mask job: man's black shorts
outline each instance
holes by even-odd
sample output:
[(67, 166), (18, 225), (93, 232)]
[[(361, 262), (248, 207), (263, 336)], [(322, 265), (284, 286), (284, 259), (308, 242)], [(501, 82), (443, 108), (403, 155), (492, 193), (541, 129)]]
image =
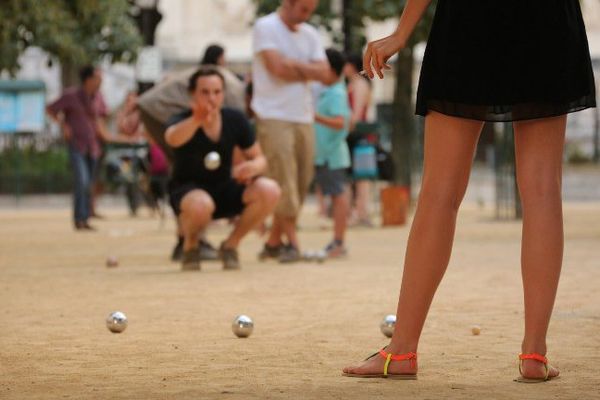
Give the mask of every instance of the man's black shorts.
[(207, 192), (212, 199), (215, 205), (215, 210), (213, 214), (213, 219), (228, 218), (241, 214), (245, 206), (243, 202), (243, 194), (246, 186), (233, 180), (230, 180), (215, 186), (205, 186), (192, 183), (186, 184), (177, 184), (171, 183), (169, 188), (170, 202), (173, 209), (176, 215), (181, 214), (181, 201), (186, 194), (191, 191), (197, 189)]

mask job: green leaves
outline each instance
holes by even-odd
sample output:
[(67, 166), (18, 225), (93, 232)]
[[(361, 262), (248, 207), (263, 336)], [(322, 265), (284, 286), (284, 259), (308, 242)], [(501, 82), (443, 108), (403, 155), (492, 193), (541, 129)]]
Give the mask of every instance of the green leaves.
[(0, 0), (0, 71), (6, 70), (13, 75), (18, 68), (18, 57), (28, 46), (39, 46), (63, 63), (82, 65), (95, 62), (108, 55), (112, 61), (130, 61), (134, 58), (142, 42), (135, 23), (128, 15), (130, 5), (127, 0), (4, 0)]

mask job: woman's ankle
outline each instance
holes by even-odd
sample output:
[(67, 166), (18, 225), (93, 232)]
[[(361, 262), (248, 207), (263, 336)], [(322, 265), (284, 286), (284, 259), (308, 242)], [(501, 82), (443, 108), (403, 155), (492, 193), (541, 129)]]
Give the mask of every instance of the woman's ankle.
[(385, 347), (386, 352), (394, 354), (398, 354), (417, 353), (418, 343), (413, 343), (397, 341), (392, 340), (389, 345)]
[(521, 352), (523, 354), (530, 354), (535, 353), (543, 355), (546, 355), (547, 351), (547, 346), (545, 340), (528, 340), (526, 339), (522, 341)]

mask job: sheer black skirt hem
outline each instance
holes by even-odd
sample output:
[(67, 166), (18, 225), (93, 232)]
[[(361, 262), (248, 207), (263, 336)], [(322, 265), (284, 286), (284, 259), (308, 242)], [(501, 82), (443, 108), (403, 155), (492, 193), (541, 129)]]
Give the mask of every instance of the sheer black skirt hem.
[(510, 122), (555, 117), (579, 111), (590, 108), (596, 107), (596, 102), (595, 95), (586, 95), (574, 100), (557, 103), (544, 103), (540, 102), (524, 103), (518, 103), (507, 105), (484, 105), (464, 104), (445, 100), (431, 99), (417, 103), (416, 115), (426, 116), (429, 111), (433, 111), (450, 116), (467, 119), (491, 122)]

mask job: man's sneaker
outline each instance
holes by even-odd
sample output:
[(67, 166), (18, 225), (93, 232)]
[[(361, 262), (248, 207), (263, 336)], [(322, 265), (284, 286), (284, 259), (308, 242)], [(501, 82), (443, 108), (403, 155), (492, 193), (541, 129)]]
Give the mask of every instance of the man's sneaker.
[(280, 263), (291, 263), (296, 262), (302, 260), (302, 256), (297, 248), (291, 244), (286, 245), (282, 247), (278, 258)]
[(183, 240), (178, 240), (178, 241), (173, 249), (171, 257), (171, 260), (175, 262), (181, 260), (183, 255)]
[(349, 221), (348, 224), (349, 227), (371, 228), (375, 226), (371, 220), (371, 219), (367, 217), (368, 218), (354, 218)]
[(261, 252), (259, 253), (258, 258), (260, 261), (264, 261), (270, 258), (277, 259), (279, 258), (281, 251), (284, 247), (284, 245), (283, 244), (272, 246), (269, 245), (265, 243), (265, 244)]
[(338, 240), (334, 240), (326, 246), (324, 250), (327, 255), (328, 258), (341, 258), (347, 256), (347, 250), (344, 246), (342, 242)]
[(183, 252), (182, 257), (181, 271), (200, 271), (200, 256), (199, 251), (196, 247), (195, 249), (188, 250)]
[(225, 248), (223, 242), (219, 249), (218, 254), (221, 259), (223, 263), (223, 270), (237, 270), (241, 268), (238, 257), (237, 249)]
[(218, 250), (214, 248), (212, 244), (204, 239), (200, 239), (199, 244), (200, 260), (205, 261), (219, 260), (219, 255)]
[[(199, 245), (200, 259), (202, 261), (211, 261), (219, 259), (218, 252), (208, 241), (201, 239), (198, 244)], [(182, 259), (183, 251), (183, 240), (177, 242), (172, 252), (171, 259), (173, 261), (179, 261)]]

